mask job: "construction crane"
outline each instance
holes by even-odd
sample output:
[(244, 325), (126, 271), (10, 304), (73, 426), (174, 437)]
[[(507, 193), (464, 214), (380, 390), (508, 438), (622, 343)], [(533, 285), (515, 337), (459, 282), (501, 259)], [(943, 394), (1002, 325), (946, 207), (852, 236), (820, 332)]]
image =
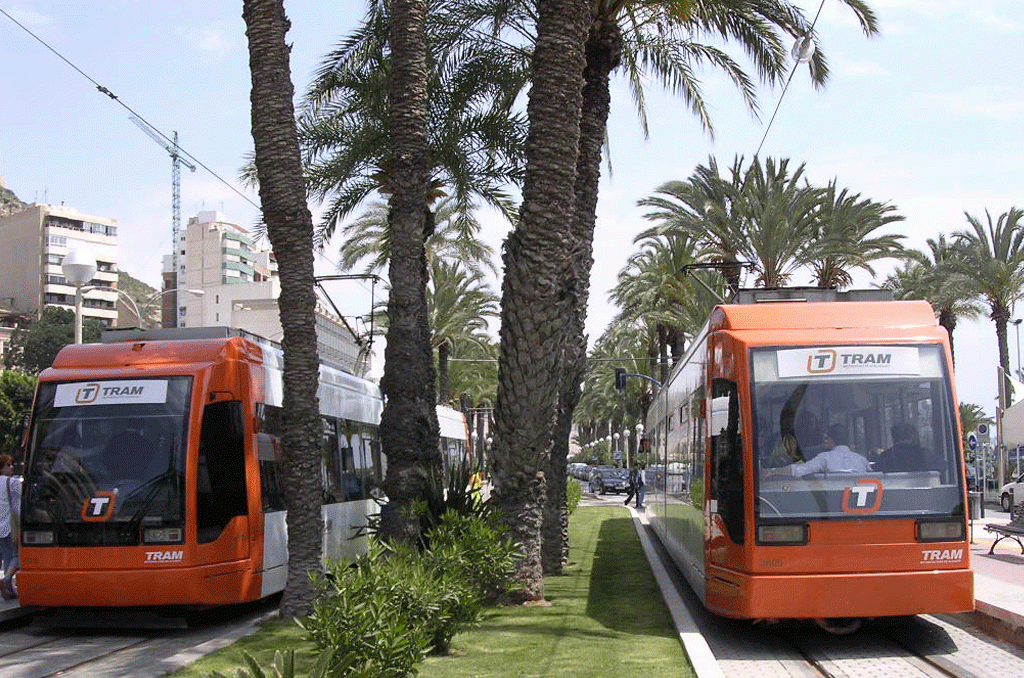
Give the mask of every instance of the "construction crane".
[(172, 162), (172, 255), (173, 279), (166, 289), (170, 290), (178, 288), (179, 258), (179, 236), (181, 216), (180, 197), (180, 165), (183, 164), (195, 173), (197, 167), (181, 157), (178, 141), (178, 133), (174, 130), (172, 139), (169, 144), (165, 137), (141, 119), (133, 115), (129, 119), (170, 154)]

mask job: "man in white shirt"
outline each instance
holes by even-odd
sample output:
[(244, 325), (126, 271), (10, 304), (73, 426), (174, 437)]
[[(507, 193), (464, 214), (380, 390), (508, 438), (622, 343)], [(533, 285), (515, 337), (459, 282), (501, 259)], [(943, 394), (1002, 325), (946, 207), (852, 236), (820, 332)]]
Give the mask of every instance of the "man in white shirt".
[(872, 469), (867, 459), (861, 455), (854, 452), (848, 447), (845, 427), (840, 424), (832, 424), (825, 436), (825, 450), (806, 463), (799, 463), (790, 465), (779, 470), (784, 474), (789, 474), (799, 477), (818, 472), (827, 474), (834, 473), (859, 473), (868, 472)]

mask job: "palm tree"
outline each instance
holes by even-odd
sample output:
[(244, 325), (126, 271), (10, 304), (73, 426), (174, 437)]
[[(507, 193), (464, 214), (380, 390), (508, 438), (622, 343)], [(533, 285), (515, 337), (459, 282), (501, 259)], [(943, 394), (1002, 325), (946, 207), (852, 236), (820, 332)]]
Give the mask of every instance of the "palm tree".
[(463, 270), (460, 264), (436, 260), (433, 264), (427, 299), (432, 331), (432, 345), (437, 357), (438, 389), (439, 402), (445, 403), (453, 401), (458, 393), (450, 389), (449, 372), (449, 358), (457, 347), (473, 345), (483, 348), (489, 344), (488, 318), (498, 318), (498, 298), (489, 288), (480, 273)]
[[(663, 0), (652, 2), (633, 0), (588, 0), (590, 5), (576, 175), (574, 217), (569, 223), (572, 254), (563, 279), (566, 296), (572, 300), (575, 309), (566, 317), (566, 333), (554, 454), (559, 486), (565, 485), (561, 470), (568, 455), (569, 433), (584, 368), (587, 341), (584, 332), (589, 294), (589, 277), (593, 262), (593, 246), (601, 158), (610, 107), (610, 75), (620, 64), (625, 71), (645, 130), (642, 82), (649, 76), (682, 97), (710, 133), (711, 123), (692, 64), (706, 62), (721, 68), (739, 87), (748, 106), (754, 108), (754, 92), (750, 79), (724, 50), (696, 42), (694, 35), (713, 35), (726, 41), (736, 40), (756, 64), (762, 78), (769, 82), (779, 80), (784, 72), (785, 52), (774, 30), (775, 25), (795, 36), (803, 36), (811, 29), (797, 8), (787, 1), (766, 0), (738, 5), (717, 0)], [(867, 34), (874, 31), (874, 17), (861, 0), (845, 0), (856, 12)], [(547, 513), (546, 536), (565, 535), (565, 517), (557, 515), (557, 507)], [(811, 62), (811, 74), (817, 85), (823, 83), (828, 73), (823, 55), (816, 51)], [(549, 571), (559, 572), (562, 564), (549, 559)], [(547, 553), (565, 552), (564, 545), (546, 548)], [(559, 495), (551, 495), (559, 505), (564, 501)]]
[(882, 286), (892, 290), (896, 299), (925, 299), (931, 304), (938, 318), (938, 324), (946, 330), (949, 337), (951, 359), (955, 365), (954, 332), (960, 318), (976, 319), (984, 309), (978, 298), (978, 292), (974, 289), (972, 277), (958, 271), (958, 265), (964, 257), (959, 253), (961, 246), (948, 241), (945, 234), (940, 234), (937, 239), (927, 239), (928, 253), (914, 249), (904, 251), (904, 265), (889, 275)]
[(392, 191), (388, 217), (390, 249), (388, 323), (384, 373), (380, 383), (385, 402), (380, 425), (381, 444), (389, 462), (383, 488), (390, 500), (381, 515), (380, 530), (384, 539), (412, 543), (419, 538), (419, 521), (411, 506), (421, 495), (430, 471), (441, 464), (430, 329), (425, 294), (427, 271), (424, 242), (431, 229), (427, 215), (430, 180), (430, 168), (427, 132), (427, 53), (424, 32), (426, 0), (392, 0), (390, 32), (391, 66), (388, 94), (389, 126), (391, 138), (387, 180)]
[(688, 182), (671, 182), (660, 187), (657, 192), (668, 197), (641, 199), (640, 204), (658, 208), (644, 217), (665, 223), (641, 235), (676, 232), (695, 239), (705, 259), (722, 264), (728, 286), (734, 292), (739, 286), (739, 262), (747, 262), (757, 276), (757, 285), (764, 287), (780, 287), (786, 285), (794, 273), (820, 255), (822, 242), (816, 238), (822, 192), (803, 181), (804, 164), (790, 173), (788, 160), (767, 159), (763, 166), (756, 156), (745, 170), (742, 158), (734, 160), (728, 181), (718, 176), (717, 164), (712, 158), (707, 166), (699, 166)]
[(902, 251), (902, 235), (890, 234), (873, 235), (879, 228), (906, 219), (895, 211), (895, 206), (861, 198), (859, 194), (851, 194), (848, 189), (837, 190), (836, 179), (829, 183), (822, 198), (817, 216), (817, 232), (814, 239), (826, 246), (818, 259), (813, 259), (810, 263), (815, 275), (815, 284), (819, 287), (840, 289), (853, 283), (852, 269), (860, 269), (874, 275), (874, 271), (870, 264), (874, 260), (898, 256)]
[[(428, 266), (433, 266), (435, 261), (462, 262), (470, 273), (498, 272), (493, 248), (478, 238), (481, 226), (475, 215), (475, 211), (465, 212), (456, 205), (453, 199), (445, 197), (438, 202), (433, 214), (434, 230), (427, 238), (425, 243)], [(365, 273), (379, 273), (386, 267), (391, 255), (387, 218), (389, 206), (379, 201), (370, 201), (358, 218), (348, 223), (340, 232), (342, 240), (338, 265), (340, 271), (350, 271), (363, 262)]]
[(321, 425), (317, 398), (318, 362), (314, 315), (315, 301), (313, 271), (313, 222), (306, 201), (292, 99), (294, 91), (290, 81), (289, 48), (284, 40), (289, 24), (281, 0), (243, 0), (243, 16), (247, 27), (252, 85), (252, 132), (263, 217), (280, 268), (281, 296), (290, 302), (279, 307), (285, 349), (283, 377), (285, 421), (282, 438), (284, 451), (284, 488), (288, 509), (289, 557), (288, 576), (280, 614), (287, 618), (307, 615), (311, 611), (314, 594), (308, 574), (320, 570), (322, 529), (320, 479), (320, 451)]
[(962, 255), (957, 270), (972, 279), (980, 296), (984, 299), (990, 310), (989, 318), (995, 323), (1002, 382), (1000, 397), (1000, 407), (1004, 409), (1009, 405), (1012, 387), (1009, 377), (1009, 357), (1007, 341), (1007, 326), (1014, 303), (1024, 297), (1024, 223), (1020, 223), (1023, 212), (1012, 206), (1009, 211), (999, 216), (995, 223), (986, 209), (987, 224), (965, 212), (970, 228), (955, 232), (953, 236), (959, 244), (963, 245)]
[[(521, 183), (525, 119), (511, 109), (526, 80), (527, 53), (466, 24), (458, 3), (425, 0), (430, 9), (424, 23), (428, 39), (425, 86), (430, 97), (426, 117), (430, 183), (428, 205), (447, 195), (453, 208), (469, 215), (477, 197), (512, 219), (515, 210), (507, 187)], [(374, 192), (392, 193), (392, 178), (387, 170), (390, 132), (387, 78), (393, 68), (387, 42), (394, 8), (382, 0), (370, 0), (362, 26), (325, 57), (306, 95), (299, 125), (307, 176), (312, 196), (330, 201), (316, 235), (319, 244), (325, 244), (338, 224)]]
[[(553, 418), (559, 395), (559, 362), (563, 353), (565, 319), (572, 307), (565, 291), (564, 272), (569, 267), (570, 239), (565, 228), (574, 213), (573, 187), (575, 183), (584, 59), (583, 47), (587, 22), (586, 8), (580, 0), (551, 0), (538, 4), (537, 35), (528, 108), (530, 127), (526, 147), (527, 163), (519, 221), (505, 243), (501, 317), (498, 390), (495, 413), (497, 470), (492, 498), (523, 554), (513, 576), (516, 599), (537, 600), (544, 596), (541, 550), (542, 507), (547, 499), (544, 470), (550, 468)], [(560, 494), (565, 490), (556, 486), (550, 490)]]
[[(638, 205), (653, 208), (643, 216), (657, 225), (638, 234), (635, 241), (639, 241), (671, 234), (693, 241), (695, 249), (699, 250), (699, 260), (719, 264), (729, 291), (734, 293), (740, 288), (740, 252), (745, 236), (740, 225), (744, 218), (739, 209), (741, 202), (738, 195), (740, 187), (737, 183), (731, 184), (721, 178), (716, 158), (710, 157), (707, 165), (698, 165), (687, 181), (669, 181), (659, 187), (653, 196), (638, 201)], [(741, 161), (737, 158), (732, 175), (738, 179)]]

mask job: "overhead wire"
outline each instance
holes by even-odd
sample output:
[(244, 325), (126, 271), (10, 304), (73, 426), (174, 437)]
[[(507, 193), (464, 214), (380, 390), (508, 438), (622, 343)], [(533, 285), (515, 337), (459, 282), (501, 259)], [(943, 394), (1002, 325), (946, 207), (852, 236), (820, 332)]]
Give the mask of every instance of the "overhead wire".
[[(781, 93), (773, 114), (766, 127), (760, 143), (755, 153), (755, 157), (759, 155), (762, 148), (773, 123), (778, 113), (784, 98), (797, 69), (802, 64), (798, 58), (790, 73), (783, 90)], [(808, 30), (804, 37), (809, 38), (813, 33), (817, 21), (820, 16), (825, 0), (821, 0), (817, 13)]]
[(226, 180), (204, 163), (162, 132), (141, 114), (130, 107), (109, 89), (101, 84), (3, 9), (0, 7), (0, 13), (7, 18), (95, 86), (98, 91), (111, 99), (141, 121), (150, 129), (168, 142), (171, 147), (177, 149), (199, 166), (255, 208), (261, 211), (261, 206), (257, 204), (230, 182)]

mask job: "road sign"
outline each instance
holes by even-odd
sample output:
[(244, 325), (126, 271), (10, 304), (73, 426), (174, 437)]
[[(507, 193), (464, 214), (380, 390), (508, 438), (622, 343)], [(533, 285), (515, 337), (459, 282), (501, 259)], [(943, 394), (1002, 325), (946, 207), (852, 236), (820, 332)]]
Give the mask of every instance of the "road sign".
[(989, 439), (990, 431), (989, 425), (985, 423), (979, 423), (976, 430), (979, 440), (986, 441)]
[(978, 446), (978, 434), (972, 431), (968, 433), (967, 438), (967, 442), (968, 446), (971, 451), (975, 451)]

